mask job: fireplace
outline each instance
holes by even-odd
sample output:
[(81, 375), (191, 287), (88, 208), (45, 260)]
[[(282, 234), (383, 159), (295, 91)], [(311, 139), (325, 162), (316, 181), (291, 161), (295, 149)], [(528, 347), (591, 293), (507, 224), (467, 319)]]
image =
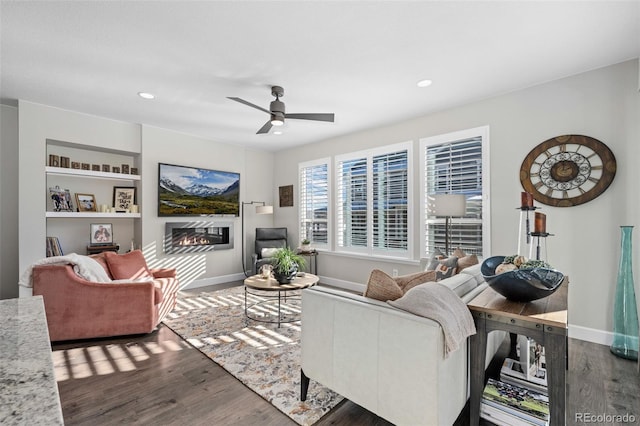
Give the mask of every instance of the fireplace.
[(167, 222), (165, 225), (165, 253), (171, 254), (203, 252), (226, 249), (232, 249), (234, 245), (233, 222), (213, 222), (195, 221), (193, 222)]

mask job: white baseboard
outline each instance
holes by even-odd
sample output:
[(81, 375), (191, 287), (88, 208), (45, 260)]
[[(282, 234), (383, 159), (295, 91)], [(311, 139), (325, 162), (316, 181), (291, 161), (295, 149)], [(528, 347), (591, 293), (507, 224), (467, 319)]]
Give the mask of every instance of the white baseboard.
[(232, 274), (195, 280), (180, 289), (190, 289), (202, 287), (209, 286), (224, 284), (235, 281), (242, 281), (246, 278), (244, 274), (239, 273)]
[(569, 328), (568, 333), (570, 338), (574, 338), (576, 339), (609, 346), (613, 343), (613, 333), (611, 332), (594, 329), (580, 326), (576, 325), (569, 324)]

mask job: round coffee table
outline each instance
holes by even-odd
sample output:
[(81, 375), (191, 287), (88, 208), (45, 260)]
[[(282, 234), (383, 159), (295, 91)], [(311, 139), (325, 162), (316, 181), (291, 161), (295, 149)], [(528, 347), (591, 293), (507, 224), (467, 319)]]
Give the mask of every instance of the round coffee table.
[[(260, 275), (254, 275), (244, 280), (245, 300), (245, 316), (252, 320), (271, 323), (277, 323), (279, 328), (281, 323), (294, 322), (300, 320), (300, 310), (295, 314), (283, 314), (283, 304), (288, 305), (292, 301), (296, 302), (301, 300), (300, 290), (310, 287), (318, 283), (319, 279), (316, 275), (305, 273), (304, 275), (295, 277), (289, 284), (280, 284), (275, 278), (264, 278)], [(249, 305), (248, 295), (256, 296), (264, 299)], [(262, 311), (262, 315), (258, 316), (255, 311)], [(249, 290), (259, 291), (263, 294), (256, 293)]]

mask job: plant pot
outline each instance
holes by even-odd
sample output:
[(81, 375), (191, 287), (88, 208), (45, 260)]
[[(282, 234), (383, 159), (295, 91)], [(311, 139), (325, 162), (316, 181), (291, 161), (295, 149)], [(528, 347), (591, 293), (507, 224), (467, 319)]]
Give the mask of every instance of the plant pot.
[(281, 284), (287, 284), (291, 282), (296, 276), (297, 272), (297, 269), (294, 269), (285, 274), (279, 272), (274, 270), (273, 274), (275, 279)]

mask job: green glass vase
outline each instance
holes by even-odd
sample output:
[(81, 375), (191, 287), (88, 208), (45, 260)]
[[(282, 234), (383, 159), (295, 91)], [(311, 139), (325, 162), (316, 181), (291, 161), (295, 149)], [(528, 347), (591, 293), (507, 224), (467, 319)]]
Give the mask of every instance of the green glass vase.
[(614, 337), (610, 349), (613, 354), (627, 359), (638, 360), (639, 327), (632, 266), (632, 234), (633, 226), (621, 226), (621, 254), (615, 294), (613, 321), (613, 325)]

